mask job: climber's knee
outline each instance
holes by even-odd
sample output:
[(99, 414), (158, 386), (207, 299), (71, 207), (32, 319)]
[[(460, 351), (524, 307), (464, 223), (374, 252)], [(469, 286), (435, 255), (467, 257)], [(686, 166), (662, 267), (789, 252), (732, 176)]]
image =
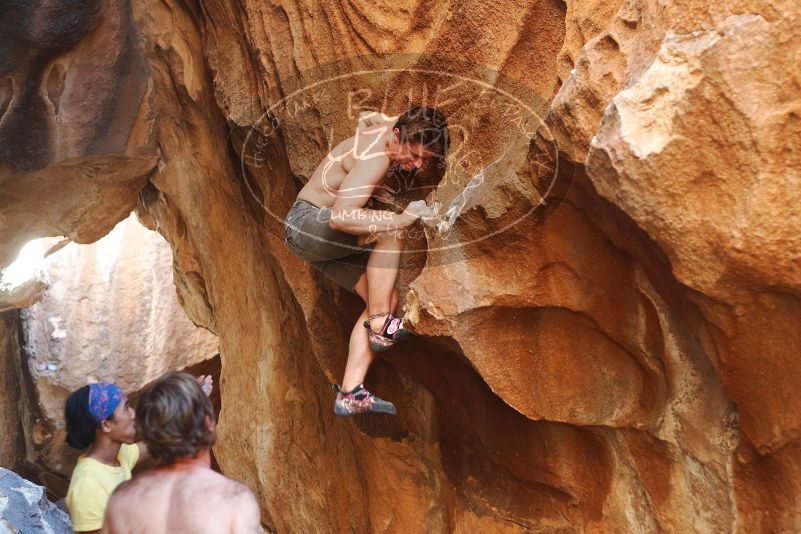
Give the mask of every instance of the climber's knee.
[(368, 244), (373, 243), (381, 248), (385, 248), (393, 246), (401, 246), (405, 243), (406, 237), (406, 232), (405, 228), (400, 230), (371, 234), (370, 238), (365, 242)]
[(408, 231), (405, 229), (401, 229), (390, 232), (387, 232), (387, 239), (392, 239), (392, 241), (401, 245), (405, 243), (407, 236)]

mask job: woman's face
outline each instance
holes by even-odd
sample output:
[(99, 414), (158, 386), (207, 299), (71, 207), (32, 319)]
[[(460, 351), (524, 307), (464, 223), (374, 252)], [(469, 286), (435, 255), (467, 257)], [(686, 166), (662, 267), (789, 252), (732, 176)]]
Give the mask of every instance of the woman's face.
[(107, 419), (104, 423), (109, 430), (109, 437), (115, 441), (131, 444), (135, 442), (135, 410), (128, 403), (127, 395), (123, 395), (113, 414), (113, 418)]

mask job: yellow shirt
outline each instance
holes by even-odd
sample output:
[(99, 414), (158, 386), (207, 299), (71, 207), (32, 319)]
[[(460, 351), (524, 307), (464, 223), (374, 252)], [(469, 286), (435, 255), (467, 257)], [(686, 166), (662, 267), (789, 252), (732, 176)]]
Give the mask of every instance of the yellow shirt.
[(98, 530), (102, 527), (104, 512), (111, 494), (120, 483), (131, 479), (131, 472), (139, 457), (139, 450), (137, 444), (122, 444), (117, 458), (121, 466), (113, 467), (86, 456), (82, 455), (79, 459), (74, 469), (66, 498), (66, 502), (72, 522), (73, 531), (89, 531)]

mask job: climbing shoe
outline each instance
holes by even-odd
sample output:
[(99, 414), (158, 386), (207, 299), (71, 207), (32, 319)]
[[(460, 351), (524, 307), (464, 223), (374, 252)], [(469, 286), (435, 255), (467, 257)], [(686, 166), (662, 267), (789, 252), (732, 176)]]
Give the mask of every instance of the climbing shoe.
[(347, 393), (342, 391), (339, 386), (335, 386), (337, 393), (336, 399), (334, 405), (334, 413), (338, 416), (350, 416), (365, 413), (380, 413), (392, 415), (396, 415), (396, 410), (394, 405), (390, 402), (384, 400), (372, 394), (360, 384), (352, 391)]
[(409, 332), (403, 328), (403, 320), (400, 318), (386, 312), (368, 316), (370, 320), (374, 318), (386, 315), (387, 317), (380, 331), (375, 331), (371, 328), (369, 320), (363, 323), (368, 332), (369, 343), (372, 350), (378, 352), (386, 351), (396, 343), (405, 339), (409, 336)]

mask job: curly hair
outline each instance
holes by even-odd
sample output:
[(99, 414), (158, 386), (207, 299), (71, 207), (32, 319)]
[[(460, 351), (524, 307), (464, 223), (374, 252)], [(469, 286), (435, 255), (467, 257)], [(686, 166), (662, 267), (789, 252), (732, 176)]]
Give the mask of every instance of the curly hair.
[(216, 437), (214, 432), (209, 430), (205, 422), (207, 416), (213, 421), (215, 416), (210, 400), (203, 392), (200, 386), (191, 375), (181, 372), (173, 372), (162, 376), (144, 389), (138, 401), (136, 416), (137, 426), (151, 455), (164, 464), (172, 464), (178, 457), (185, 456), (195, 457), (200, 451), (213, 445)]
[(444, 160), (450, 144), (450, 140), (447, 121), (443, 113), (436, 108), (427, 106), (417, 105), (411, 107), (399, 116), (394, 126), (400, 130), (400, 141), (404, 142), (419, 143), (432, 152), (440, 159)]

